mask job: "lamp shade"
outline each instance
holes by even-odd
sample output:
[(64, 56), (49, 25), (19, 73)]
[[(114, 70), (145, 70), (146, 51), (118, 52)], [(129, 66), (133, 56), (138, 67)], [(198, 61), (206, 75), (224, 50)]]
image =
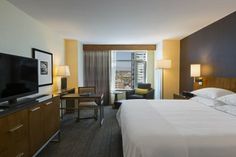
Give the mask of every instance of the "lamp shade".
[(190, 67), (191, 65), (190, 70), (191, 68), (191, 72), (190, 76), (193, 77), (199, 77), (201, 74), (201, 65), (199, 64), (191, 64)]
[(63, 66), (58, 66), (57, 72), (57, 76), (62, 76), (67, 77), (65, 76), (70, 76), (70, 73), (69, 66), (65, 65), (61, 65)]
[(171, 60), (164, 59), (162, 60), (157, 60), (156, 63), (156, 68), (159, 69), (167, 69), (171, 68)]

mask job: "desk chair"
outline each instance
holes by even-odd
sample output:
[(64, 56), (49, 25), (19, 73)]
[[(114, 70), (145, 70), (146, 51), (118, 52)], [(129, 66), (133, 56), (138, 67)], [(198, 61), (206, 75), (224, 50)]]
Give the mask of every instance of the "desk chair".
[[(79, 121), (81, 119), (89, 119), (93, 118), (93, 119), (97, 120), (98, 116), (98, 106), (95, 100), (96, 99), (90, 98), (82, 98), (79, 100), (78, 107), (78, 117), (77, 121)], [(80, 95), (93, 94), (97, 93), (96, 92), (96, 88), (94, 87), (78, 87), (78, 91)], [(94, 110), (94, 116), (92, 117), (80, 118), (80, 110)]]

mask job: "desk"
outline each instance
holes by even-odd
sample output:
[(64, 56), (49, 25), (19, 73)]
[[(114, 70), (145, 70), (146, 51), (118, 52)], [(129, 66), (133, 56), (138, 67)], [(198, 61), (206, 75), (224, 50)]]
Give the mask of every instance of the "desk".
[[(73, 100), (66, 100), (66, 102), (62, 103), (64, 102), (61, 102), (61, 106), (60, 109), (64, 108), (62, 107), (65, 106), (66, 106), (65, 111), (65, 113), (73, 113), (74, 111), (75, 104)], [(53, 94), (55, 95), (59, 95), (60, 97), (60, 99), (63, 95), (75, 93), (75, 88), (66, 88), (68, 89), (63, 89), (54, 91)], [(61, 119), (63, 119), (63, 116), (64, 114), (63, 110), (61, 110)]]
[(61, 96), (62, 101), (63, 99), (66, 100), (77, 100), (79, 105), (80, 98), (81, 99), (83, 99), (87, 98), (92, 99), (90, 98), (97, 100), (97, 103), (99, 107), (100, 113), (100, 126), (102, 126), (104, 118), (104, 113), (103, 98), (103, 94), (96, 94), (82, 95), (84, 96), (77, 94), (68, 94)]
[(68, 89), (63, 89), (54, 91), (53, 94), (57, 94), (61, 96), (67, 94), (71, 93), (75, 93), (75, 88), (66, 88)]

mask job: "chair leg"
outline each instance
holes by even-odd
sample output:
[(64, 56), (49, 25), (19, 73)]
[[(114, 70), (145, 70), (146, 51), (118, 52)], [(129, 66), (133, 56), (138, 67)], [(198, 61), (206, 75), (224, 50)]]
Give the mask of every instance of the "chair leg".
[(76, 121), (79, 122), (80, 120), (80, 110), (78, 108), (78, 116)]
[(94, 117), (97, 122), (98, 116), (98, 109), (96, 109), (98, 108), (94, 109)]

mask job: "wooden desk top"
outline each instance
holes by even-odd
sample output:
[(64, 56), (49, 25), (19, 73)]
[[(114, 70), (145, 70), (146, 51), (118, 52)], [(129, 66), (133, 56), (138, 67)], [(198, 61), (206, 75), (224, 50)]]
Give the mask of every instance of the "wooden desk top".
[(64, 89), (53, 91), (54, 96), (55, 95), (61, 95), (59, 96), (70, 93), (74, 93), (75, 92), (75, 88), (66, 88), (68, 89)]

